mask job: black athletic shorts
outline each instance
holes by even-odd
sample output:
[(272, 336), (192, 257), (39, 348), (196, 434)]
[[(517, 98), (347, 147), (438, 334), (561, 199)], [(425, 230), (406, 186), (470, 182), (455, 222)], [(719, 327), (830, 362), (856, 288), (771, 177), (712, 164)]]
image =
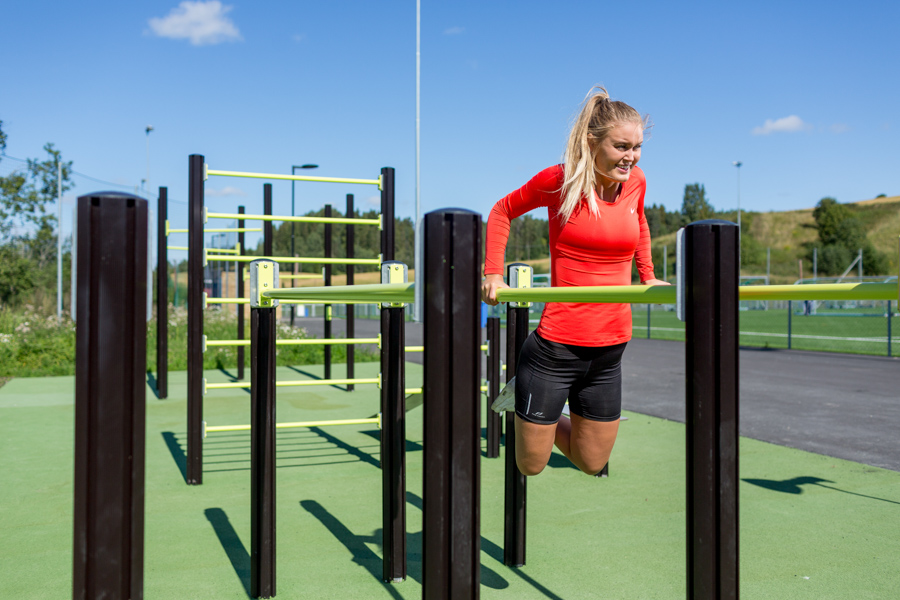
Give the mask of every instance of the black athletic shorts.
[(627, 342), (611, 346), (599, 347), (586, 347), (558, 343), (546, 340), (533, 331), (523, 344), (516, 372), (516, 414), (525, 421), (541, 424), (557, 423), (568, 398), (570, 412), (590, 420), (609, 422), (619, 420), (621, 411), (621, 359)]

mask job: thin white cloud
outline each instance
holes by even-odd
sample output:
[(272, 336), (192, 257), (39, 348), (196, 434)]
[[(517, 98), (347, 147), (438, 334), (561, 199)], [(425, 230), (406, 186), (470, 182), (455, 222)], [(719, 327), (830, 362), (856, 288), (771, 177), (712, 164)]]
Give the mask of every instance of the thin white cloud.
[(795, 132), (808, 130), (813, 127), (806, 123), (799, 117), (795, 115), (790, 116), (774, 120), (768, 118), (762, 126), (755, 127), (752, 131), (752, 135), (767, 135), (777, 132)]
[(443, 33), (445, 35), (460, 35), (465, 31), (463, 27), (456, 26), (445, 29)]
[(206, 196), (216, 197), (239, 196), (248, 196), (245, 191), (238, 188), (228, 186), (221, 189), (216, 189), (208, 188), (204, 191)]
[(839, 134), (848, 132), (852, 129), (848, 125), (841, 123), (835, 123), (829, 127), (829, 130), (834, 133)]
[(234, 7), (222, 5), (219, 0), (199, 1), (184, 0), (165, 17), (149, 19), (148, 24), (153, 34), (162, 37), (180, 40), (185, 39), (189, 40), (191, 44), (196, 46), (211, 45), (242, 40), (239, 30), (226, 15)]

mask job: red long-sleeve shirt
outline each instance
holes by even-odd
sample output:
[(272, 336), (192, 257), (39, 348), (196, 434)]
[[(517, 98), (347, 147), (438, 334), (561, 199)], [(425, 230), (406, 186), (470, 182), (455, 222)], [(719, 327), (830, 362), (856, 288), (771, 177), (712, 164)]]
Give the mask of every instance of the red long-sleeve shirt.
[[(629, 285), (631, 281), (631, 262), (635, 257), (641, 281), (653, 278), (649, 230), (644, 212), (646, 181), (642, 170), (635, 166), (614, 204), (604, 202), (595, 197), (601, 217), (593, 216), (584, 198), (564, 226), (560, 221), (559, 208), (562, 200), (563, 166), (558, 165), (543, 170), (522, 187), (497, 202), (489, 215), (486, 233), (486, 251), (485, 274), (504, 274), (504, 255), (512, 219), (540, 207), (548, 207), (551, 286)], [(541, 337), (554, 342), (584, 346), (607, 346), (629, 341), (633, 335), (630, 304), (572, 303), (546, 302), (538, 329)]]

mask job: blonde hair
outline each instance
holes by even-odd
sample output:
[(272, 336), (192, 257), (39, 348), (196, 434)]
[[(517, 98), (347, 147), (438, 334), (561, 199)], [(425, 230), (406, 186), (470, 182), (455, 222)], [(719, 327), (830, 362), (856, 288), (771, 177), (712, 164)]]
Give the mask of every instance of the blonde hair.
[[(595, 186), (594, 153), (599, 144), (617, 124), (630, 122), (639, 123), (645, 130), (650, 126), (648, 117), (642, 118), (636, 110), (624, 102), (611, 100), (605, 88), (596, 85), (587, 95), (575, 120), (568, 138), (564, 160), (564, 181), (562, 185), (562, 201), (558, 211), (564, 225), (584, 197), (592, 215), (599, 217), (599, 207), (593, 197), (592, 191)], [(589, 136), (594, 139), (593, 146), (589, 140)]]

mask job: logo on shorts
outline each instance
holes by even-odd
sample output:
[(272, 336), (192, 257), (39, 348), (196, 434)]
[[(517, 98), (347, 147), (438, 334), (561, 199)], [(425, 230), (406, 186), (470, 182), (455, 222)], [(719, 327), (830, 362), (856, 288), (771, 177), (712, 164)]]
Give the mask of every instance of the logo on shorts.
[(536, 412), (531, 416), (535, 417), (544, 418), (544, 416), (542, 412)]

